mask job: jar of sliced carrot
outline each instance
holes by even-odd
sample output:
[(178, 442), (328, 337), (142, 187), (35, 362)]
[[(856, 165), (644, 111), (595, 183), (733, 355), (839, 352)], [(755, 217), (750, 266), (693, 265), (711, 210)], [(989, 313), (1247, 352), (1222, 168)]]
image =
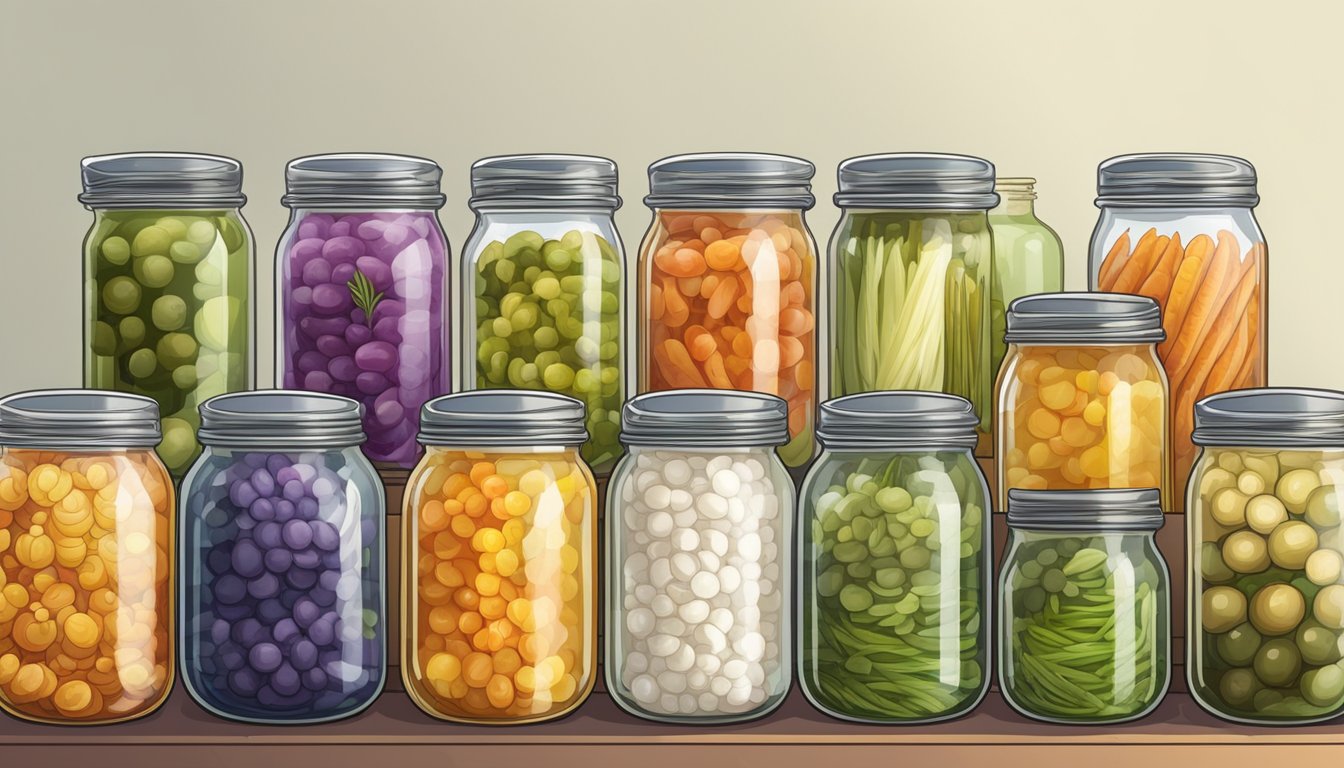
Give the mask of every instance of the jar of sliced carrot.
[(694, 388), (751, 390), (775, 395), (787, 401), (790, 442), (777, 451), (787, 467), (801, 467), (812, 458), (816, 379), (815, 243), (802, 216), (815, 202), (809, 185), (816, 168), (805, 160), (777, 155), (746, 153), (714, 153), (676, 156), (655, 162), (649, 169), (650, 195), (644, 199), (655, 215), (641, 247), (639, 263), (640, 347), (639, 392)]
[[(1097, 205), (1102, 211), (1090, 245), (1091, 286), (1094, 290), (1139, 294), (1153, 298), (1161, 305), (1166, 338), (1157, 349), (1169, 379), (1172, 441), (1170, 477), (1181, 484), (1190, 473), (1197, 451), (1191, 441), (1195, 401), (1223, 391), (1264, 386), (1267, 380), (1267, 254), (1265, 240), (1252, 211), (1259, 201), (1255, 169), (1247, 160), (1228, 156), (1196, 154), (1140, 154), (1115, 157), (1099, 165)], [(1174, 501), (1178, 511), (1185, 506), (1179, 493)]]
[(1008, 350), (998, 379), (997, 452), (999, 507), (1005, 509), (1009, 489), (1061, 490), (1159, 488), (1164, 509), (1170, 507), (1171, 490), (1168, 475), (1168, 385), (1155, 348), (1165, 338), (1157, 302), (1147, 297), (1098, 293), (1047, 293), (1020, 298), (1011, 304), (1006, 317)]

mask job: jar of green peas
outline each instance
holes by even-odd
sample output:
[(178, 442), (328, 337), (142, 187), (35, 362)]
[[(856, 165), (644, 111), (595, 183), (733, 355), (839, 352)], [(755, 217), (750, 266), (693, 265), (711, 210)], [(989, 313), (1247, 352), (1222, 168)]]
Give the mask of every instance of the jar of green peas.
[(829, 715), (846, 720), (875, 723), (919, 723), (955, 718), (975, 708), (989, 686), (990, 527), (987, 484), (973, 457), (979, 421), (969, 400), (941, 393), (888, 391), (851, 395), (821, 404), (817, 438), (823, 451), (804, 482), (801, 495), (798, 661), (801, 686), (812, 704)]
[(460, 389), (509, 388), (547, 390), (573, 397), (586, 404), (588, 438), (581, 455), (599, 477), (609, 473), (619, 455), (620, 412), (625, 392), (623, 270), (624, 252), (612, 218), (619, 205), (616, 164), (601, 157), (545, 154), (488, 157), (472, 165), (470, 206), (478, 217), (463, 251)]
[(1170, 596), (1168, 568), (1155, 543), (1155, 532), (1164, 524), (1158, 489), (1039, 491), (1015, 489), (1008, 492), (1008, 544), (1000, 579), (1001, 605), (998, 617), (998, 684), (1010, 706), (1028, 717), (1054, 723), (1116, 723), (1142, 718), (1159, 704), (1170, 682)]

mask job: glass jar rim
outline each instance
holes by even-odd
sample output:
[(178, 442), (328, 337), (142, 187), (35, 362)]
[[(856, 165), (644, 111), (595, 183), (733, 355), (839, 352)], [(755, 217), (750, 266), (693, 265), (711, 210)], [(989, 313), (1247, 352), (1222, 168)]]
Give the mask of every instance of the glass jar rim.
[(418, 441), (424, 446), (487, 446), (491, 447), (547, 445), (578, 446), (588, 440), (585, 405), (579, 400), (552, 392), (527, 390), (483, 389), (445, 395), (429, 401), (421, 409)]
[(151, 449), (162, 441), (158, 402), (150, 398), (133, 394), (91, 389), (49, 389), (16, 393), (0, 399), (0, 446), (8, 448), (138, 448)]
[(623, 204), (618, 194), (618, 170), (615, 162), (605, 157), (569, 154), (517, 154), (483, 158), (471, 166), (471, 197), (467, 204), (474, 212), (483, 209), (515, 209), (538, 210), (586, 208), (614, 212)]
[(1344, 392), (1324, 389), (1300, 388), (1253, 388), (1214, 394), (1195, 403), (1192, 441), (1199, 446), (1248, 446), (1272, 448), (1344, 448)]
[(1159, 304), (1150, 297), (1128, 294), (1089, 292), (1057, 292), (1029, 295), (1013, 301), (1007, 310), (1005, 340), (1009, 344), (1086, 344), (1091, 342), (1114, 344), (1156, 344), (1166, 339)]
[(770, 208), (790, 210), (809, 210), (816, 202), (811, 190), (811, 180), (815, 174), (815, 166), (807, 160), (786, 155), (746, 152), (710, 152), (670, 156), (654, 162), (648, 169), (650, 191), (643, 202), (652, 209), (736, 210), (744, 208)]
[(77, 199), (90, 209), (134, 209), (160, 207), (191, 209), (238, 209), (246, 203), (246, 196), (241, 193), (243, 170), (239, 161), (225, 156), (178, 152), (133, 152), (84, 157), (81, 161), (82, 192)]
[(362, 425), (363, 406), (359, 402), (338, 395), (292, 390), (258, 390), (220, 395), (203, 402), (199, 408), (201, 424), (196, 437), (202, 445), (216, 447), (296, 449), (343, 448), (362, 444), (366, 438)]
[(1254, 208), (1259, 202), (1256, 170), (1249, 161), (1235, 156), (1198, 153), (1139, 153), (1112, 157), (1099, 164), (1096, 205), (1101, 208), (1116, 207), (1233, 207)]
[(789, 441), (787, 404), (783, 399), (768, 394), (749, 391), (707, 389), (675, 389), (642, 394), (628, 400), (622, 408), (620, 442), (626, 446), (709, 447), (758, 447), (783, 445)]
[(442, 168), (432, 160), (415, 156), (380, 153), (332, 153), (305, 156), (293, 159), (287, 164), (285, 173), (286, 193), (281, 199), (282, 205), (291, 208), (393, 208), (437, 210), (445, 204), (446, 198), (440, 191)]
[(1140, 489), (1033, 490), (1009, 489), (1006, 521), (1010, 528), (1041, 531), (1080, 532), (1085, 531), (1130, 531), (1153, 532), (1161, 528), (1165, 521), (1158, 488)]
[(850, 395), (826, 401), (820, 407), (816, 437), (823, 450), (971, 450), (976, 446), (979, 421), (972, 404), (964, 398), (944, 393), (917, 391), (879, 391)]
[(837, 170), (838, 186), (833, 202), (843, 208), (899, 209), (903, 210), (988, 211), (999, 203), (999, 195), (995, 193), (995, 166), (987, 160), (975, 156), (940, 153), (890, 153), (852, 157), (840, 163)]

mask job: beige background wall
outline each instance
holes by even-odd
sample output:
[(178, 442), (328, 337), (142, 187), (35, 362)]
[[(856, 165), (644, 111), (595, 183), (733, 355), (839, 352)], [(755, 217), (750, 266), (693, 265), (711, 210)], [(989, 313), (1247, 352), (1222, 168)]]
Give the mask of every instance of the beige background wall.
[(1344, 387), (1344, 358), (1336, 335), (1344, 264), (1337, 237), (1344, 164), (1339, 148), (1342, 4), (1249, 1), (1193, 2), (861, 2), (850, 0), (615, 2), (556, 0), (550, 2), (139, 0), (100, 3), (0, 0), (0, 377), (0, 391), (80, 383), (81, 241), (92, 217), (78, 204), (80, 158), (87, 154), (148, 149), (214, 152), (239, 158), (245, 166), (246, 215), (257, 237), (259, 382), (272, 381), (272, 252), (287, 218), (279, 203), (286, 160), (304, 153), (351, 150), (403, 152), (434, 157), (445, 169), (444, 227), (459, 248), (472, 224), (466, 205), (469, 163), (489, 154), (540, 151), (599, 153), (619, 162), (625, 203), (617, 222), (632, 252), (647, 225), (645, 168), (652, 159), (689, 150), (746, 149), (798, 154), (818, 164), (817, 205), (809, 220), (820, 241), (831, 232), (835, 163), (848, 156), (878, 151), (931, 150), (973, 153), (994, 160), (1002, 174), (1038, 176), (1041, 215), (1061, 232), (1066, 246), (1069, 288), (1085, 288), (1085, 252), (1097, 210), (1092, 206), (1096, 162), (1115, 154), (1155, 149), (1238, 153), (1258, 166), (1263, 202), (1257, 213), (1270, 242), (1272, 383)]

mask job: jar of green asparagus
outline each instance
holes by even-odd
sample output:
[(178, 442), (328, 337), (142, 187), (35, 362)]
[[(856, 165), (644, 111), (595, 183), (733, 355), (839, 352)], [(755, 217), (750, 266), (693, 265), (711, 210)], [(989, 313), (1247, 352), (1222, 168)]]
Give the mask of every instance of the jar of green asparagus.
[(991, 549), (987, 482), (972, 457), (978, 419), (966, 399), (937, 393), (875, 392), (844, 397), (822, 404), (817, 437), (823, 449), (801, 492), (799, 678), (809, 700), (822, 711), (839, 719), (874, 723), (930, 722), (959, 716), (973, 709), (988, 690)]
[(1153, 538), (1164, 522), (1158, 489), (1036, 491), (1016, 489), (1009, 491), (1007, 517), (1009, 535), (1000, 584), (1002, 602), (998, 618), (998, 684), (1010, 706), (1030, 718), (1057, 723), (1113, 723), (1135, 720), (1151, 712), (1163, 698), (1170, 681), (1170, 607), (1169, 572)]
[(996, 371), (992, 368), (991, 317), (992, 241), (987, 212), (999, 201), (994, 191), (995, 167), (984, 159), (957, 155), (903, 153), (857, 157), (840, 163), (836, 203), (844, 211), (830, 242), (829, 328), (832, 359), (831, 396), (883, 390), (914, 390), (944, 392), (969, 399), (979, 420), (976, 455), (991, 456), (992, 389)]

